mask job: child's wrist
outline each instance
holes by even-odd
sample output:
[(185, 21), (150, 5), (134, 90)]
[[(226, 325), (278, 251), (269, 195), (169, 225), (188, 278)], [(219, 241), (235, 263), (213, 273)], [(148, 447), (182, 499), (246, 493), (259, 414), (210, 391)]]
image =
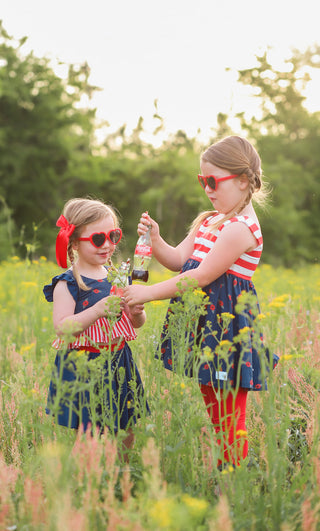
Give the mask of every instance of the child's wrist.
[(160, 243), (161, 237), (159, 232), (158, 232), (154, 234), (151, 233), (151, 236), (152, 244), (157, 244), (159, 241)]

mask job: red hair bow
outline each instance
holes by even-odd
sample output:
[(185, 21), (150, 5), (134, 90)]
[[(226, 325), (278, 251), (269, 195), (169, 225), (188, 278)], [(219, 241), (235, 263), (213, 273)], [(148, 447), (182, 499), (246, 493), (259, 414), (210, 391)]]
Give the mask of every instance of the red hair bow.
[(62, 214), (57, 221), (55, 225), (61, 228), (57, 236), (56, 241), (56, 259), (59, 266), (63, 268), (67, 268), (67, 251), (69, 239), (73, 232), (74, 232), (75, 226), (74, 224), (69, 224), (66, 218)]

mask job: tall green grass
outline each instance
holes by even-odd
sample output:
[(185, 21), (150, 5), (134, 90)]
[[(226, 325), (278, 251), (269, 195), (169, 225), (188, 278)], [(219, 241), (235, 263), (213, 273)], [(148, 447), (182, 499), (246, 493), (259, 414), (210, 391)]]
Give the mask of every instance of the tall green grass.
[[(154, 355), (168, 302), (156, 302), (146, 305), (147, 321), (130, 346), (142, 376), (152, 415), (143, 415), (135, 429), (135, 445), (129, 455), (129, 464), (124, 464), (120, 454), (122, 432), (117, 439), (105, 433), (102, 437), (85, 435), (58, 426), (44, 411), (55, 353), (51, 346), (54, 335), (52, 323), (52, 307), (42, 296), (42, 287), (59, 271), (56, 266), (42, 258), (32, 263), (13, 258), (0, 265), (0, 388), (0, 529), (53, 530), (75, 529), (80, 530), (222, 530), (315, 530), (320, 528), (320, 446), (319, 437), (320, 415), (319, 390), (320, 386), (319, 309), (320, 268), (314, 265), (295, 271), (260, 266), (254, 277), (262, 309), (261, 321), (268, 347), (282, 357), (279, 364), (268, 380), (268, 392), (249, 393), (247, 423), (250, 455), (237, 470), (227, 468), (220, 474), (215, 466), (219, 448), (196, 382), (181, 375), (168, 375)], [(150, 281), (155, 282), (165, 278), (165, 272), (152, 272)]]

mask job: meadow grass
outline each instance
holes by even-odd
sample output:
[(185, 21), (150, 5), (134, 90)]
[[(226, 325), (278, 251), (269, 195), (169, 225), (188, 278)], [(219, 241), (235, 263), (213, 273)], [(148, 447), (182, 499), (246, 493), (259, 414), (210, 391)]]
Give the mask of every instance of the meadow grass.
[[(126, 464), (121, 460), (121, 432), (116, 439), (107, 433), (102, 436), (83, 434), (57, 426), (45, 412), (47, 394), (55, 353), (51, 345), (55, 336), (52, 323), (52, 305), (45, 301), (41, 288), (60, 270), (43, 257), (31, 263), (12, 258), (0, 265), (0, 387), (0, 529), (55, 530), (194, 530), (315, 530), (320, 528), (320, 403), (319, 399), (320, 377), (319, 339), (320, 266), (307, 266), (296, 271), (261, 265), (254, 277), (262, 312), (260, 319), (268, 347), (281, 357), (278, 366), (268, 379), (268, 392), (249, 393), (247, 425), (249, 444), (249, 456), (237, 470), (228, 467), (221, 473), (215, 467), (219, 448), (196, 382), (182, 375), (168, 375), (154, 356), (167, 307), (167, 301), (146, 304), (147, 320), (131, 347), (142, 377), (151, 412), (141, 417), (135, 429), (135, 445)], [(152, 271), (150, 283), (164, 279), (169, 274), (162, 271)]]

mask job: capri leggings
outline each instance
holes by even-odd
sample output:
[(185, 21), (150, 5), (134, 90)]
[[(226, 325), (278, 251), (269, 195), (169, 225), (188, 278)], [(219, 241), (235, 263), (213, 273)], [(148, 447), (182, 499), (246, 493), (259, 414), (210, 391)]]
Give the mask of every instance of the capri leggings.
[(206, 385), (200, 385), (201, 390), (211, 422), (213, 423), (216, 434), (219, 435), (218, 440), (219, 446), (223, 440), (223, 455), (216, 465), (221, 466), (224, 461), (234, 465), (239, 466), (242, 459), (246, 457), (248, 453), (248, 444), (246, 426), (246, 406), (248, 390), (240, 387), (237, 391), (225, 391), (222, 389), (218, 390)]

